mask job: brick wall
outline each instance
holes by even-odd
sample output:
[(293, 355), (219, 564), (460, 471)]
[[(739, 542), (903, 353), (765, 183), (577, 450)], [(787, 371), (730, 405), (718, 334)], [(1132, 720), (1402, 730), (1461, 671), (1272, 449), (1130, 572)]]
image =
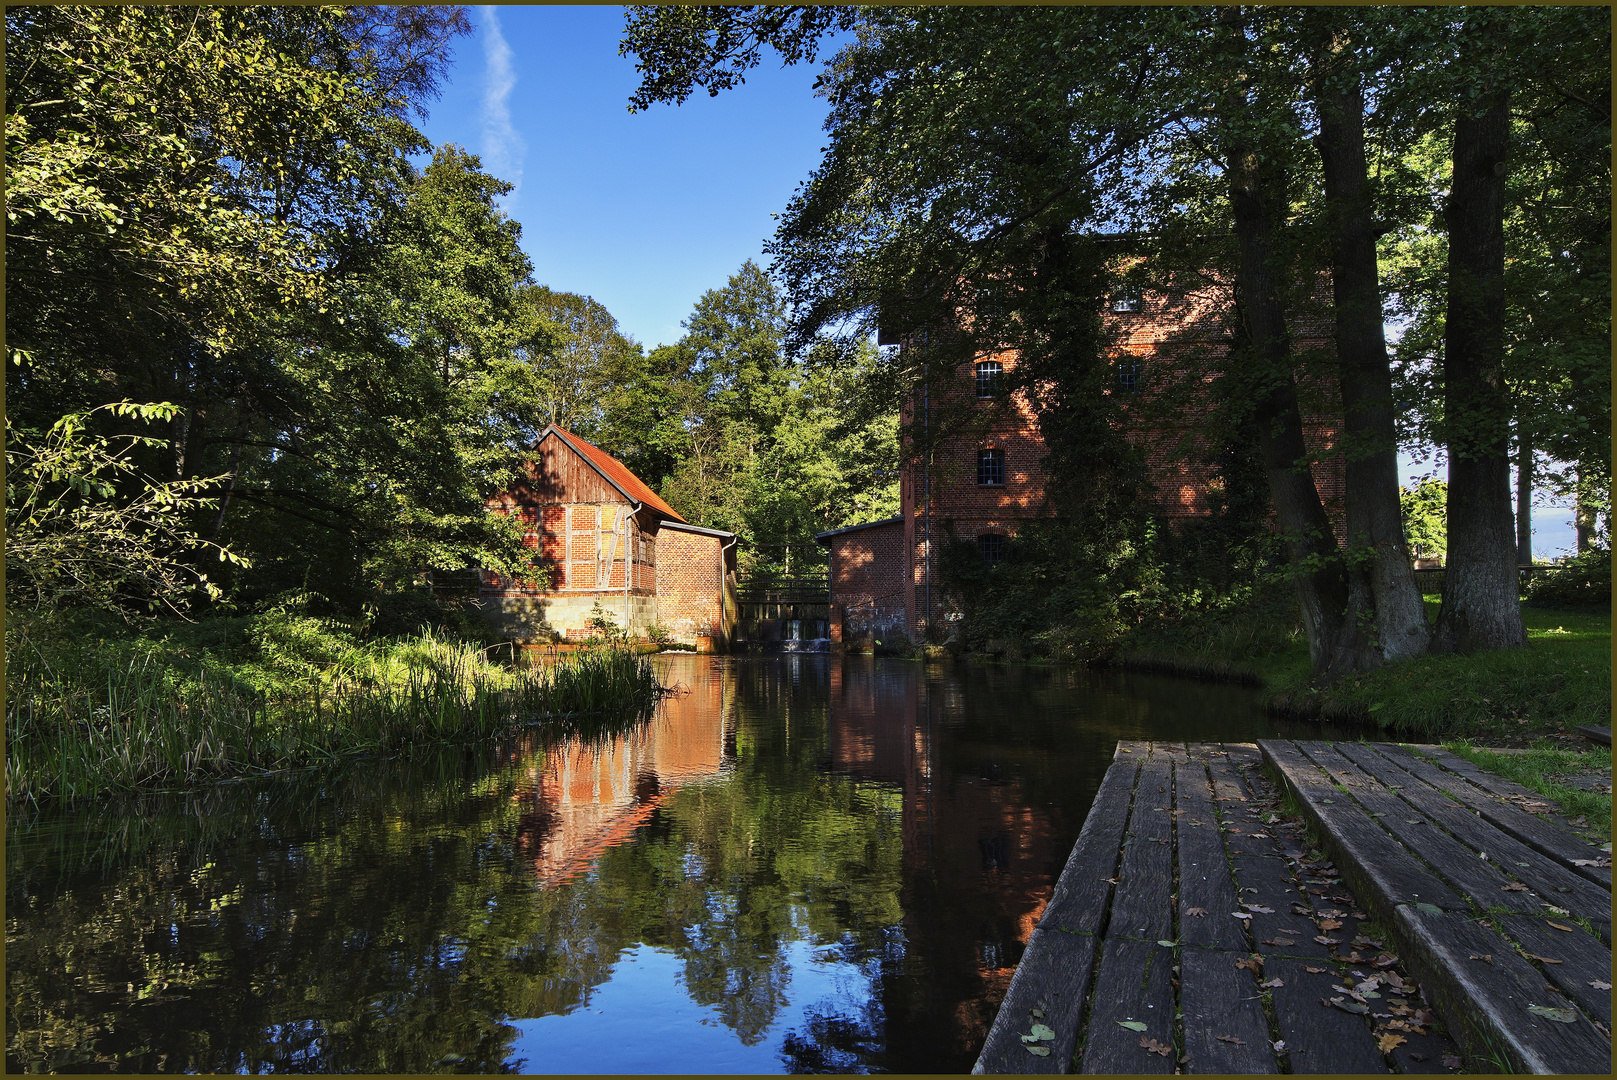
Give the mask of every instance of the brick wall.
[(853, 641), (870, 635), (882, 640), (883, 635), (906, 626), (904, 538), (904, 522), (897, 520), (828, 537), (830, 586), (832, 601), (843, 606), (843, 639)]
[(692, 642), (699, 636), (714, 636), (720, 645), (727, 642), (736, 618), (734, 546), (725, 548), (725, 538), (666, 526), (659, 532), (656, 577), (659, 620), (679, 641)]
[[(1119, 379), (1110, 393), (1125, 394), (1126, 439), (1144, 449), (1144, 478), (1156, 511), (1176, 522), (1210, 514), (1219, 501), (1213, 487), (1218, 475), (1212, 447), (1193, 429), (1212, 406), (1211, 385), (1230, 345), (1226, 319), (1233, 300), (1225, 285), (1197, 280), (1195, 285), (1145, 293), (1138, 312), (1107, 313), (1108, 326), (1117, 333), (1115, 359)], [(1042, 462), (1047, 450), (1032, 409), (1023, 396), (976, 401), (976, 360), (959, 365), (948, 385), (933, 388), (930, 408), (936, 416), (948, 415), (959, 434), (940, 439), (929, 464), (908, 458), (901, 479), (903, 539), (899, 559), (908, 564), (899, 571), (907, 581), (904, 623), (918, 636), (927, 622), (928, 534), (934, 554), (951, 537), (969, 541), (988, 533), (1014, 537), (1021, 523), (1054, 512), (1046, 497)], [(1312, 467), (1316, 485), (1339, 539), (1344, 538), (1344, 462), (1333, 448), (1339, 433), (1339, 404), (1330, 360), (1329, 326), (1318, 319), (1300, 318), (1294, 321), (1297, 353), (1314, 358), (1325, 371), (1305, 377), (1300, 387), (1306, 447), (1318, 459)], [(1004, 485), (978, 484), (978, 451), (1003, 450)], [(932, 616), (939, 617), (946, 610), (934, 567), (930, 567)], [(1013, 352), (987, 357), (1011, 372), (1017, 360)], [(906, 424), (915, 424), (922, 403), (912, 400), (903, 412)], [(841, 587), (833, 576), (832, 600), (846, 603)]]

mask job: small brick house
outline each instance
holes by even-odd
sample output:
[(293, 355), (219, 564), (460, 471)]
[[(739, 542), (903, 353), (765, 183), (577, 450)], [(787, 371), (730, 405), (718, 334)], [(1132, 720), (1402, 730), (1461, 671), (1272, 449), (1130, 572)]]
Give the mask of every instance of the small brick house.
[[(1017, 353), (1008, 351), (960, 363), (942, 390), (934, 386), (931, 400), (911, 400), (903, 411), (906, 427), (949, 406), (984, 409), (983, 420), (970, 434), (941, 438), (928, 461), (906, 453), (900, 481), (900, 516), (822, 533), (815, 538), (828, 548), (830, 601), (844, 622), (840, 637), (921, 636), (929, 619), (947, 618), (952, 606), (938, 584), (935, 561), (938, 545), (948, 536), (977, 541), (984, 558), (994, 562), (1022, 522), (1054, 513), (1045, 491), (1042, 462), (1047, 452), (1032, 405), (1019, 393), (996, 400), (995, 382), (1016, 366)], [(1211, 409), (1206, 360), (1227, 353), (1232, 337), (1226, 320), (1232, 306), (1228, 288), (1199, 281), (1193, 287), (1156, 293), (1120, 288), (1108, 304), (1107, 318), (1116, 332), (1114, 393), (1151, 401), (1155, 380), (1189, 381), (1188, 408), (1192, 414)], [(1181, 425), (1146, 420), (1125, 405), (1126, 438), (1145, 449), (1144, 477), (1157, 511), (1171, 522), (1209, 515), (1217, 504), (1218, 469), (1193, 435), (1194, 418), (1180, 411)], [(1313, 467), (1315, 482), (1340, 537), (1343, 533), (1343, 461), (1330, 452), (1340, 426), (1330, 388), (1318, 386), (1320, 404), (1304, 410), (1305, 442), (1320, 459)], [(1298, 351), (1330, 349), (1329, 333), (1322, 327), (1304, 324), (1298, 334)]]
[(550, 578), (547, 585), (484, 571), (478, 599), (485, 615), (499, 633), (524, 642), (549, 638), (582, 639), (601, 633), (589, 624), (598, 608), (634, 637), (645, 637), (655, 624), (666, 628), (674, 639), (694, 643), (698, 637), (712, 638), (715, 648), (725, 648), (737, 617), (735, 534), (691, 525), (618, 460), (581, 438), (552, 424), (530, 446), (522, 480), (486, 501), (490, 512), (517, 516), (526, 526), (525, 543)]

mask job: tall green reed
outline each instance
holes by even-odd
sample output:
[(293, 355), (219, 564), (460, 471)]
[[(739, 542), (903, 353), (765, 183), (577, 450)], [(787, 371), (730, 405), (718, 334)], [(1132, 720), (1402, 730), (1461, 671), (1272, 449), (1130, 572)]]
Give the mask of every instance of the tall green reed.
[(620, 649), (592, 650), (529, 669), (493, 665), (477, 646), (428, 633), (354, 658), (320, 675), (265, 691), (200, 663), (194, 668), (150, 654), (122, 655), (86, 648), (49, 656), (18, 639), (8, 651), (6, 722), (6, 793), (9, 800), (96, 798), (113, 793), (181, 787), (197, 781), (323, 764), (360, 754), (401, 752), (415, 746), (493, 737), (523, 725), (541, 724), (560, 732), (587, 731), (605, 717), (647, 713), (664, 692), (647, 660)]

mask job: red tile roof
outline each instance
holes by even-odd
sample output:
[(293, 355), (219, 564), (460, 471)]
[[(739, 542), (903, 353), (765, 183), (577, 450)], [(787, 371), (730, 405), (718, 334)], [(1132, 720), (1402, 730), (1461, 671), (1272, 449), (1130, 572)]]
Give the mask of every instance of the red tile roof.
[(632, 500), (644, 503), (660, 513), (679, 522), (687, 521), (617, 459), (592, 444), (552, 423), (539, 437), (536, 443), (553, 432), (586, 460), (611, 483)]

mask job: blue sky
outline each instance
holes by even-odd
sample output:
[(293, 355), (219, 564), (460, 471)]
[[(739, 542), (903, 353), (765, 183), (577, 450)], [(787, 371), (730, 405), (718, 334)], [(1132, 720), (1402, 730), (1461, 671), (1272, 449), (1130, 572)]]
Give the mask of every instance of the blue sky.
[(435, 143), (454, 142), (482, 156), (487, 171), (519, 185), (506, 202), (506, 211), (523, 224), (524, 246), (534, 264), (536, 280), (554, 288), (593, 296), (617, 317), (623, 330), (648, 347), (675, 341), (696, 300), (708, 289), (718, 288), (749, 258), (768, 265), (761, 251), (788, 199), (819, 161), (826, 104), (811, 95), (817, 65), (785, 69), (769, 59), (736, 90), (630, 115), (626, 100), (639, 83), (632, 60), (616, 55), (623, 24), (622, 8), (606, 6), (522, 6), (469, 9), (476, 34), (458, 41), (451, 80), (421, 128)]
[[(474, 34), (457, 42), (454, 69), (422, 130), (435, 143), (454, 142), (481, 156), (488, 171), (517, 185), (504, 207), (523, 227), (523, 245), (535, 265), (535, 280), (560, 290), (590, 295), (607, 307), (625, 332), (648, 347), (678, 340), (682, 322), (704, 291), (719, 287), (749, 258), (768, 266), (761, 248), (774, 230), (774, 218), (820, 161), (826, 104), (811, 93), (818, 64), (785, 69), (767, 57), (742, 86), (711, 99), (702, 91), (679, 107), (661, 105), (631, 116), (625, 103), (639, 82), (631, 59), (616, 55), (624, 19), (619, 6), (472, 7)], [(1534, 554), (1554, 556), (1575, 548), (1569, 509), (1542, 507), (1534, 509)], [(1417, 463), (1405, 455), (1401, 471), (1406, 479), (1433, 471), (1432, 462)]]

